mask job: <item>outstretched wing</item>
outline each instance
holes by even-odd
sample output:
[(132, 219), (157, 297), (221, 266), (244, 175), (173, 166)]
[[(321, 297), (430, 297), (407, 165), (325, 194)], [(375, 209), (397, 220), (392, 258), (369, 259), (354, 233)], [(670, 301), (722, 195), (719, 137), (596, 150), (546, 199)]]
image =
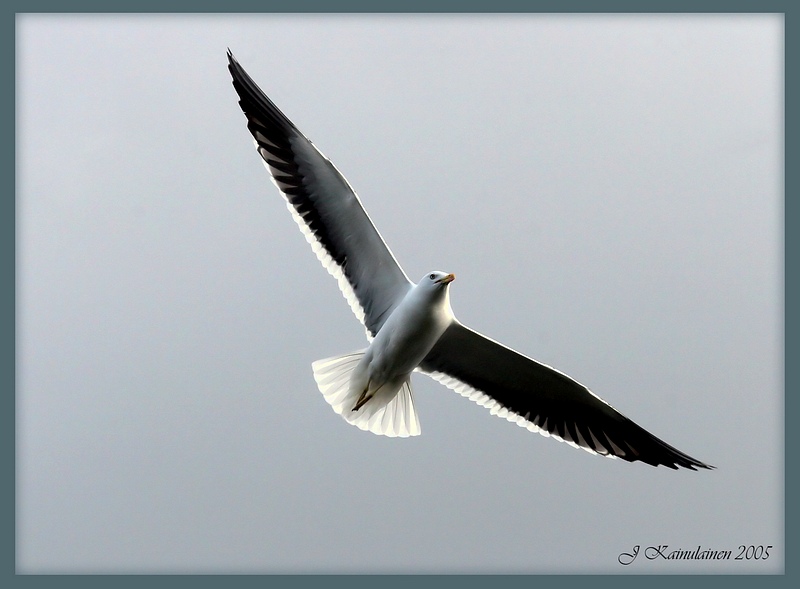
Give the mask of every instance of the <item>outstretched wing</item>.
[(293, 217), (325, 268), (337, 279), (339, 286), (357, 317), (365, 325), (368, 335), (373, 337), (412, 285), (376, 229), (350, 185), (338, 171), (273, 103), (263, 92), (228, 51), (229, 69), (241, 108), (248, 120), (248, 127), (273, 181), (285, 198)]
[(651, 434), (630, 420), (578, 382), (558, 371), (524, 356), (454, 321), (420, 365), (420, 370), (462, 395), (491, 410), (495, 414), (530, 430), (597, 454), (632, 462), (638, 460), (654, 466), (664, 465), (674, 469), (681, 467), (693, 470), (697, 468), (714, 468), (679, 451)]

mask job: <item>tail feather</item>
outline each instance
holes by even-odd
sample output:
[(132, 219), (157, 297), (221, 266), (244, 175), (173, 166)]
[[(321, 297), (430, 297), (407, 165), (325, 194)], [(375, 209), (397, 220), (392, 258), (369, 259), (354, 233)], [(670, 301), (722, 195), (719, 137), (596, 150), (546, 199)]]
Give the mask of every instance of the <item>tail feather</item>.
[(396, 394), (383, 394), (379, 391), (361, 407), (357, 411), (353, 411), (362, 392), (358, 387), (350, 387), (353, 372), (364, 354), (365, 349), (336, 357), (328, 358), (311, 363), (314, 377), (320, 391), (333, 410), (351, 424), (365, 431), (392, 437), (402, 437), (415, 436), (421, 433), (409, 379), (402, 382)]

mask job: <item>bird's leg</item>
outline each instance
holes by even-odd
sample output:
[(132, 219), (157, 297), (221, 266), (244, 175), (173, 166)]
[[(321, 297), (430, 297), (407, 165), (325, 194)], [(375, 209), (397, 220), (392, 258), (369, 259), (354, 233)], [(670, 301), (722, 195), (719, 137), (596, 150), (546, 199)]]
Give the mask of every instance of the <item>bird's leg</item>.
[(371, 399), (374, 394), (375, 393), (367, 395), (370, 387), (370, 383), (368, 381), (367, 385), (359, 397), (355, 405), (351, 411), (355, 412), (359, 410), (363, 405)]

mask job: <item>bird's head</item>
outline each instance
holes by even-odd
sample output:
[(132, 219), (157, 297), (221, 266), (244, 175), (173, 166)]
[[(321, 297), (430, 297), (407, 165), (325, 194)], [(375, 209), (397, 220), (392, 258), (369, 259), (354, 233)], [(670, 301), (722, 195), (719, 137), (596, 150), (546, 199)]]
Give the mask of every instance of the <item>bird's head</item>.
[(425, 275), (418, 284), (429, 289), (442, 289), (446, 288), (448, 284), (455, 280), (455, 274), (438, 271), (434, 271)]

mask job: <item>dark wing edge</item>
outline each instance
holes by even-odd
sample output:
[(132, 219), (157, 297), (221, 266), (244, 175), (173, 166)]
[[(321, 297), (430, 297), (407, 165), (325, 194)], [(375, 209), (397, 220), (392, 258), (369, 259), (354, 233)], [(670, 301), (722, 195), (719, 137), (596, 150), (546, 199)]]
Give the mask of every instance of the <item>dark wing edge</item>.
[(368, 338), (373, 337), (412, 285), (383, 240), (347, 181), (327, 158), (315, 147), (262, 91), (228, 50), (229, 71), (239, 99), (239, 104), (248, 121), (247, 126), (254, 139), (258, 151), (273, 181), (284, 197), (292, 216), (325, 269), (334, 277), (355, 315), (365, 326)]
[(654, 436), (620, 413), (581, 384), (557, 370), (526, 357), (454, 321), (420, 365), (419, 370), (480, 405), (489, 409), (491, 413), (533, 431), (595, 454), (631, 462), (640, 461), (653, 466), (663, 465), (673, 469), (680, 467), (692, 470), (714, 468), (687, 455)]

